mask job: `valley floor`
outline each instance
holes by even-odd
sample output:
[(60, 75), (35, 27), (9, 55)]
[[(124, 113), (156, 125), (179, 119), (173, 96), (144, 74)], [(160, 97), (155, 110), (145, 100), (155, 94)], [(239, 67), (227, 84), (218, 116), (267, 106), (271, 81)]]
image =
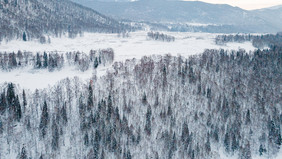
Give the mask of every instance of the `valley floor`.
[[(223, 46), (216, 45), (214, 39), (217, 34), (205, 33), (187, 33), (165, 32), (165, 34), (171, 35), (176, 38), (174, 42), (168, 42), (149, 40), (145, 31), (129, 33), (129, 37), (124, 38), (120, 37), (116, 34), (90, 33), (85, 33), (83, 36), (72, 39), (66, 37), (64, 38), (59, 38), (51, 37), (51, 44), (41, 44), (37, 41), (30, 41), (26, 42), (18, 40), (14, 40), (9, 42), (2, 42), (0, 45), (0, 52), (5, 53), (16, 52), (19, 50), (32, 52), (35, 54), (38, 52), (57, 52), (62, 53), (79, 51), (88, 54), (90, 50), (95, 50), (99, 49), (112, 48), (115, 53), (115, 61), (124, 61), (127, 59), (134, 59), (132, 58), (140, 59), (144, 56), (170, 54), (174, 56), (180, 55), (184, 57), (203, 53), (205, 49), (219, 49), (232, 50), (245, 49), (247, 52), (255, 50), (251, 43), (252, 42), (238, 43), (229, 43)], [(69, 77), (71, 78), (77, 76), (83, 80), (87, 80), (93, 75), (93, 70), (91, 69), (84, 72), (81, 72), (72, 67), (64, 67), (61, 71), (49, 72), (45, 70), (32, 70), (32, 68), (17, 69), (10, 72), (0, 72), (1, 76), (0, 83), (8, 82), (12, 82), (19, 85), (24, 88), (33, 90), (41, 88), (45, 88), (49, 85), (53, 85), (57, 82), (65, 78)], [(98, 74), (103, 74), (106, 72), (106, 68), (98, 68)]]

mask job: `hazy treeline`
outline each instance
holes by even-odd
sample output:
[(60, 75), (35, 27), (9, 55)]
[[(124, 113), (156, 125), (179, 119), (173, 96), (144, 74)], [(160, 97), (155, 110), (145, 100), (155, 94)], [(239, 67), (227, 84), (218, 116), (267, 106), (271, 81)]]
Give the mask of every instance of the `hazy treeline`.
[(84, 53), (79, 51), (75, 52), (60, 53), (58, 52), (46, 52), (33, 54), (32, 52), (25, 52), (19, 51), (16, 53), (8, 53), (4, 52), (4, 53), (0, 52), (0, 69), (3, 71), (10, 71), (14, 69), (27, 67), (30, 66), (35, 69), (47, 69), (51, 72), (55, 70), (59, 70), (65, 66), (75, 66), (81, 71), (85, 71), (91, 68), (96, 68), (100, 65), (106, 66), (104, 65), (111, 64), (114, 60), (114, 53), (113, 49), (109, 48), (108, 49), (96, 50), (91, 50), (89, 54)]
[(276, 35), (272, 34), (258, 35), (253, 35), (249, 34), (245, 35), (246, 34), (226, 35), (218, 35), (215, 40), (216, 44), (222, 44), (230, 42), (240, 42), (251, 41), (254, 47), (259, 48), (278, 46), (281, 46), (282, 44), (282, 33), (277, 33)]
[(156, 32), (148, 32), (147, 35), (148, 38), (159, 41), (171, 42), (175, 41), (175, 37), (173, 36), (167, 35), (162, 33)]

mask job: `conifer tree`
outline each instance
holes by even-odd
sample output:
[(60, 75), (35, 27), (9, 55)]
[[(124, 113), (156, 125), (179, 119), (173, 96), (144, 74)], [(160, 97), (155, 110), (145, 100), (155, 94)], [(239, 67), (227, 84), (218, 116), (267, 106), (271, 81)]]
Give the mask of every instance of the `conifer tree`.
[(147, 134), (147, 135), (151, 135), (151, 116), (152, 114), (151, 107), (152, 106), (148, 105), (146, 116), (146, 121), (145, 130)]
[(53, 119), (52, 126), (52, 138), (51, 145), (53, 150), (57, 150), (59, 147), (59, 133), (58, 126), (55, 120), (56, 119)]
[(95, 70), (97, 68), (99, 64), (97, 56), (96, 58), (95, 56), (94, 65)]
[(25, 32), (23, 32), (23, 41), (27, 41), (27, 37)]
[(48, 57), (46, 52), (44, 52), (43, 57), (43, 67), (46, 68), (48, 67)]
[(28, 158), (26, 153), (25, 146), (23, 146), (21, 151), (20, 158), (21, 159), (27, 159)]
[(43, 108), (42, 112), (41, 117), (39, 128), (40, 128), (41, 136), (44, 138), (46, 134), (47, 129), (49, 121), (49, 115), (47, 107), (47, 105), (46, 101), (44, 101)]
[(23, 92), (23, 112), (25, 112), (25, 109), (27, 105), (26, 94), (24, 89)]
[(39, 68), (40, 69), (42, 65), (41, 63), (41, 59), (39, 53), (37, 53), (36, 56), (36, 68)]

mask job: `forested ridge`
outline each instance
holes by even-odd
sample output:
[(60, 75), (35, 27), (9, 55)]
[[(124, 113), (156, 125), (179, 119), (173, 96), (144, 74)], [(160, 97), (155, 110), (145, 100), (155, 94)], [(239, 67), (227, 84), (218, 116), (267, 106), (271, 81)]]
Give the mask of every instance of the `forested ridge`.
[(47, 38), (44, 36), (49, 35), (59, 37), (66, 34), (71, 38), (81, 35), (85, 32), (94, 32), (117, 33), (122, 32), (127, 30), (131, 30), (131, 27), (127, 25), (121, 23), (103, 15), (91, 9), (82, 6), (68, 0), (0, 0), (0, 41), (4, 40), (8, 41), (14, 39), (19, 39), (25, 41), (33, 39)]
[(0, 152), (0, 158), (127, 158), (219, 158), (219, 150), (222, 149), (227, 156), (235, 156), (245, 159), (260, 156), (267, 158), (275, 158), (281, 147), (281, 135), (282, 113), (281, 102), (282, 60), (282, 46), (276, 45), (268, 49), (255, 51), (247, 54), (244, 50), (235, 51), (215, 50), (207, 50), (202, 54), (186, 58), (167, 55), (163, 56), (145, 56), (141, 60), (131, 59), (124, 62), (115, 62), (107, 74), (102, 76), (94, 75), (87, 83), (76, 78), (62, 80), (53, 87), (34, 91), (24, 90), (20, 87), (11, 83), (1, 85), (0, 90), (0, 139), (1, 143)]

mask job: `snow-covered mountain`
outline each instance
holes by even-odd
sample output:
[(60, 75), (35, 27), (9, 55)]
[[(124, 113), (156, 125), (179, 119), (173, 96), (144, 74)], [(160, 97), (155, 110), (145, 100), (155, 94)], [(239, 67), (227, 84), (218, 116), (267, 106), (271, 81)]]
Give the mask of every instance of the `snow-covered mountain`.
[(167, 0), (150, 0), (128, 1), (109, 1), (87, 0), (75, 0), (76, 2), (81, 4), (92, 8), (106, 15), (121, 19), (127, 19), (135, 21), (161, 22), (188, 23), (186, 22), (193, 23), (209, 24), (218, 25), (226, 25), (224, 29), (218, 27), (218, 32), (230, 27), (229, 32), (251, 32), (275, 32), (280, 31), (281, 27), (278, 23), (271, 19), (267, 19), (251, 12), (237, 7), (233, 7), (229, 5), (215, 4), (211, 4), (198, 1), (189, 1)]
[[(268, 8), (261, 9), (250, 11), (253, 13), (261, 17), (266, 20), (271, 22), (277, 26), (281, 26), (279, 27), (282, 28), (282, 5), (277, 5), (279, 6), (276, 6)], [(282, 31), (282, 29), (279, 30)]]
[(5, 38), (7, 40), (15, 38), (23, 38), (23, 40), (27, 40), (33, 38), (38, 38), (44, 34), (52, 34), (58, 36), (62, 34), (67, 32), (71, 38), (84, 31), (95, 32), (119, 32), (129, 28), (126, 26), (93, 10), (82, 6), (67, 0), (0, 0), (0, 41)]

